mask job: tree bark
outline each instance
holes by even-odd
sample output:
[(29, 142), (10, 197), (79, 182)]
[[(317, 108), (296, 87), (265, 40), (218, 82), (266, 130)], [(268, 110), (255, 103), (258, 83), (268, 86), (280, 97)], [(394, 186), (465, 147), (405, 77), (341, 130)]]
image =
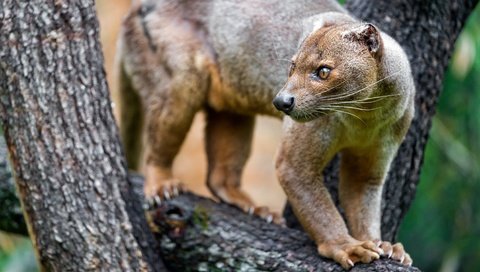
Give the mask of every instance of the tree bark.
[[(289, 271), (293, 272), (304, 271), (344, 271), (339, 265), (331, 260), (320, 257), (316, 251), (316, 247), (309, 237), (302, 231), (282, 227), (272, 224), (268, 224), (263, 220), (255, 216), (249, 216), (231, 205), (215, 203), (211, 200), (187, 193), (163, 203), (158, 207), (151, 207), (148, 211), (151, 226), (155, 233), (155, 237), (160, 245), (160, 254), (168, 267), (172, 271)], [(357, 264), (351, 271), (383, 271), (414, 272), (419, 270), (413, 267), (406, 267), (393, 260), (383, 258), (371, 264)], [(130, 177), (137, 199), (143, 199), (143, 177), (131, 173)]]
[(93, 0), (63, 1), (49, 1), (6, 0), (0, 2), (0, 115), (19, 194), (32, 240), (42, 268), (49, 271), (90, 270), (129, 271), (164, 270), (155, 247), (155, 241), (148, 228), (139, 199), (133, 197), (131, 186), (128, 181), (125, 161), (111, 109), (108, 89), (103, 68), (103, 57), (99, 40), (99, 29)]
[[(469, 15), (479, 0), (394, 0), (388, 1), (366, 0), (349, 0), (346, 4), (347, 9), (358, 18), (375, 24), (398, 41), (409, 56), (416, 87), (416, 110), (414, 119), (408, 133), (393, 162), (384, 188), (382, 206), (382, 240), (395, 241), (399, 227), (414, 198), (419, 179), (424, 152), (436, 105), (442, 86), (443, 77), (453, 50), (455, 42)], [(338, 159), (335, 159), (325, 171), (325, 181), (338, 207), (337, 187), (338, 175)], [(289, 225), (293, 227), (300, 227), (289, 206), (285, 213)]]
[[(290, 271), (294, 272), (303, 271), (345, 271), (342, 267), (331, 260), (320, 257), (312, 240), (302, 231), (283, 227), (273, 224), (266, 224), (262, 219), (245, 214), (238, 209), (225, 204), (218, 204), (208, 199), (186, 194), (181, 195), (158, 208), (149, 212), (154, 219), (153, 223), (159, 232), (157, 238), (161, 244), (161, 252), (166, 263), (172, 271)], [(383, 258), (370, 264), (357, 264), (351, 271), (419, 271), (418, 269), (404, 266), (393, 260)]]

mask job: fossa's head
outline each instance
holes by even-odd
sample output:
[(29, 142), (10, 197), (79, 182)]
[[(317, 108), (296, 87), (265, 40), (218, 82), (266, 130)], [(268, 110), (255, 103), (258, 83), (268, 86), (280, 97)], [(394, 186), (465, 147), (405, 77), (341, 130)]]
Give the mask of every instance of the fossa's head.
[(374, 25), (350, 21), (332, 22), (324, 21), (321, 26), (305, 38), (296, 54), (292, 59), (287, 83), (277, 95), (273, 102), (276, 108), (284, 112), (297, 121), (308, 121), (314, 119), (323, 114), (334, 112), (341, 112), (346, 110), (359, 102), (364, 102), (371, 94), (374, 86), (378, 79), (378, 69), (382, 55), (383, 47), (380, 31)]

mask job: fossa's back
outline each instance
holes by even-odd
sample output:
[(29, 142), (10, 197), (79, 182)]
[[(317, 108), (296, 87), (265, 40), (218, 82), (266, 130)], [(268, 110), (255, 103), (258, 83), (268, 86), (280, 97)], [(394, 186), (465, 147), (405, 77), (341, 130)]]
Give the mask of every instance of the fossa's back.
[[(158, 29), (147, 34), (152, 43), (159, 44), (176, 43), (176, 39), (159, 30), (167, 24), (178, 30), (177, 34), (182, 35), (180, 29), (186, 29), (185, 36), (195, 36), (196, 42), (203, 44), (193, 50), (199, 50), (206, 54), (215, 67), (211, 72), (218, 75), (219, 90), (214, 90), (222, 93), (223, 99), (217, 96), (212, 102), (212, 106), (221, 109), (229, 108), (242, 112), (252, 112), (274, 115), (279, 115), (271, 104), (272, 99), (286, 81), (290, 60), (298, 47), (301, 37), (304, 19), (323, 12), (334, 11), (344, 12), (343, 8), (334, 1), (285, 0), (269, 1), (230, 1), (220, 0), (154, 1), (143, 1), (144, 11), (143, 18), (146, 29)], [(162, 58), (169, 58), (172, 54), (163, 54)], [(179, 50), (176, 54), (185, 54)], [(180, 42), (188, 42), (187, 38)]]

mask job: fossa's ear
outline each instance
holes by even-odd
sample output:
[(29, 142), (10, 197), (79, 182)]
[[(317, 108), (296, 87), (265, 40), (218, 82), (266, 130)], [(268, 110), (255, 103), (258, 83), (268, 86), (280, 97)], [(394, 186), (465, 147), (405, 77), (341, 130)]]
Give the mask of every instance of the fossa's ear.
[(366, 23), (356, 27), (350, 31), (346, 32), (344, 35), (346, 38), (360, 43), (368, 48), (369, 52), (376, 57), (379, 57), (382, 53), (383, 47), (383, 43), (380, 32), (377, 27), (370, 23)]

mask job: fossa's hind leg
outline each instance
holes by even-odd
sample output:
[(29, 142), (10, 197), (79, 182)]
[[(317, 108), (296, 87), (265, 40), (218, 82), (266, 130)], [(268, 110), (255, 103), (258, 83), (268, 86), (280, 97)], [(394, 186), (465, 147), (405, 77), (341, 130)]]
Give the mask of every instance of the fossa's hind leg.
[(206, 146), (208, 161), (208, 165), (207, 184), (212, 193), (222, 201), (235, 205), (247, 212), (251, 212), (261, 217), (273, 222), (283, 224), (284, 222), (282, 217), (276, 214), (270, 213), (266, 207), (256, 207), (251, 199), (241, 188), (241, 178), (243, 169), (250, 154), (252, 138), (254, 126), (254, 116), (241, 115), (228, 112), (217, 112), (213, 110), (208, 110), (207, 115), (206, 138)]
[(241, 190), (240, 185), (242, 172), (246, 162), (250, 154), (251, 143), (254, 125), (254, 116), (239, 115), (227, 112), (217, 112), (210, 109), (207, 113), (206, 138), (206, 147), (208, 162), (207, 184), (212, 193), (221, 200), (228, 203), (234, 204), (246, 210), (253, 205), (253, 202), (247, 194)]
[(146, 122), (147, 140), (146, 168), (145, 171), (146, 180), (144, 189), (146, 196), (152, 196), (158, 193), (168, 198), (172, 191), (180, 182), (172, 175), (172, 166), (174, 159), (178, 152), (191, 125), (194, 116), (198, 108), (192, 107), (183, 101), (168, 97), (166, 101), (152, 101), (147, 110)]
[(146, 169), (146, 175), (145, 192), (148, 197), (158, 193), (168, 198), (175, 190), (179, 183), (177, 179), (173, 177), (172, 170), (173, 161), (179, 150), (192, 123), (194, 116), (205, 104), (208, 81), (208, 77), (204, 71), (200, 71), (193, 69), (180, 69), (176, 70), (172, 70), (172, 77), (162, 81), (154, 92), (152, 96), (145, 101), (146, 107), (146, 134), (147, 138)]
[(191, 125), (195, 113), (205, 105), (207, 93), (210, 86), (211, 71), (214, 64), (213, 55), (206, 41), (204, 32), (198, 24), (184, 19), (181, 15), (175, 13), (159, 15), (154, 3), (153, 8), (149, 6), (142, 7), (141, 5), (134, 7), (124, 20), (121, 43), (122, 54), (125, 70), (128, 74), (132, 84), (140, 97), (143, 110), (143, 130), (145, 137), (145, 193), (147, 197), (158, 195), (168, 197), (177, 190), (178, 180), (172, 176), (172, 164)]

